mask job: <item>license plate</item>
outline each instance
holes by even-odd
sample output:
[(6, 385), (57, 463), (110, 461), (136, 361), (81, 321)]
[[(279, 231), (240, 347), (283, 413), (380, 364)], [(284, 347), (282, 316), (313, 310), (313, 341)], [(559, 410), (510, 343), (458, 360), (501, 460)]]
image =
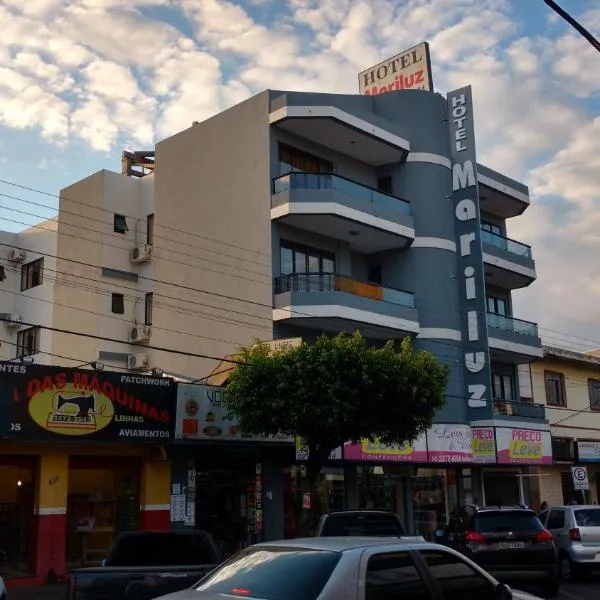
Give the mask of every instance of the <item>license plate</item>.
[(523, 549), (526, 547), (525, 546), (524, 542), (500, 542), (499, 544), (499, 548), (504, 549)]

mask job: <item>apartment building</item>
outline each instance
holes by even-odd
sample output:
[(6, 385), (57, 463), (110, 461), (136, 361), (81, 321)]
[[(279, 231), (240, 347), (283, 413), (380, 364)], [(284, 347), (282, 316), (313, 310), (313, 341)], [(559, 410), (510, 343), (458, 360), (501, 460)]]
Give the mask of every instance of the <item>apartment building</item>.
[[(428, 91), (407, 90), (372, 96), (306, 93), (268, 90), (158, 143), (151, 153), (125, 153), (122, 173), (101, 171), (62, 190), (56, 235), (52, 314), (38, 320), (57, 329), (85, 335), (41, 331), (38, 344), (52, 355), (105, 364), (105, 368), (143, 372), (154, 367), (195, 380), (206, 376), (228, 355), (258, 339), (303, 338), (359, 329), (374, 344), (411, 335), (417, 348), (434, 352), (451, 370), (446, 406), (426, 436), (403, 448), (379, 448), (375, 455), (363, 447), (347, 447), (333, 459), (323, 481), (325, 506), (383, 506), (401, 511), (414, 529), (428, 535), (459, 501), (529, 502), (535, 465), (551, 462), (550, 433), (544, 407), (533, 403), (528, 363), (543, 356), (537, 326), (513, 315), (512, 292), (536, 281), (535, 259), (528, 244), (508, 238), (506, 225), (530, 206), (527, 186), (476, 162), (470, 90), (465, 87), (447, 98)], [(302, 501), (300, 463), (283, 451), (268, 467), (271, 516), (265, 511), (265, 525), (273, 537), (293, 531), (297, 497)], [(198, 470), (228, 472), (229, 483), (256, 477), (255, 465), (268, 456), (255, 449), (228, 453), (205, 442), (173, 453), (173, 481), (186, 481), (189, 464), (195, 460)]]
[[(553, 506), (573, 502), (598, 502), (600, 497), (600, 357), (594, 352), (582, 353), (564, 349), (543, 346), (543, 359), (530, 364), (535, 401), (544, 403), (551, 430), (554, 465), (539, 468), (539, 498)], [(589, 489), (585, 494), (574, 489), (571, 470), (574, 465), (587, 466)]]

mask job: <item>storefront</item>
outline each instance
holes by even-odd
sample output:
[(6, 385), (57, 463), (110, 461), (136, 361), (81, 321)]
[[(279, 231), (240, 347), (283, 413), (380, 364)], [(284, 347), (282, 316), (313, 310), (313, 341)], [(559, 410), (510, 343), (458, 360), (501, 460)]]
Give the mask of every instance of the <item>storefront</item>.
[(585, 495), (579, 493), (579, 497), (588, 502), (592, 503), (596, 503), (600, 502), (600, 441), (587, 441), (579, 440), (577, 443), (577, 454), (578, 464), (586, 467), (588, 473), (589, 489)]
[(164, 444), (173, 437), (175, 386), (172, 380), (126, 374), (65, 369), (45, 366), (4, 364), (0, 370), (0, 394), (13, 405), (10, 416), (11, 431), (0, 443), (0, 574), (13, 583), (35, 583), (62, 576), (71, 568), (100, 564), (114, 539), (121, 532), (134, 529), (169, 527), (170, 462)]
[(275, 539), (284, 537), (284, 486), (289, 485), (290, 473), (285, 468), (294, 461), (294, 443), (290, 438), (261, 438), (244, 435), (239, 429), (235, 420), (228, 418), (223, 400), (224, 388), (204, 385), (179, 384), (178, 389), (175, 437), (177, 442), (172, 449), (172, 472), (170, 509), (170, 523), (173, 528), (195, 528), (210, 532), (227, 555), (261, 539)]

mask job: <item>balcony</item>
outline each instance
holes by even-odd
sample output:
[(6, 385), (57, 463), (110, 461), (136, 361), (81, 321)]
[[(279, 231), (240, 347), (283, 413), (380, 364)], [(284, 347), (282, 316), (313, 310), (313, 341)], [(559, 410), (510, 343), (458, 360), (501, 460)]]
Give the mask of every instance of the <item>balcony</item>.
[(522, 364), (543, 356), (541, 340), (539, 336), (537, 324), (503, 315), (487, 313), (488, 337), (491, 359), (495, 361), (516, 364)]
[(528, 187), (512, 179), (482, 165), (477, 164), (480, 206), (481, 210), (498, 216), (504, 219), (520, 215), (526, 210), (530, 203)]
[(493, 410), (494, 418), (499, 417), (514, 417), (530, 419), (546, 420), (545, 405), (512, 401), (500, 399), (493, 399)]
[(508, 289), (516, 289), (528, 286), (536, 279), (535, 263), (532, 257), (531, 247), (501, 235), (487, 231), (482, 229), (481, 233), (485, 268), (486, 282)]
[(347, 242), (353, 250), (367, 254), (408, 246), (414, 239), (414, 228), (410, 202), (331, 173), (290, 172), (273, 180), (271, 218), (282, 223)]
[(273, 321), (325, 331), (330, 333), (351, 332), (360, 329), (365, 336), (376, 339), (398, 338), (417, 333), (419, 329), (418, 317), (414, 302), (414, 297), (411, 293), (353, 279), (349, 277), (332, 273), (287, 274), (274, 279), (274, 300)]
[(369, 111), (369, 100), (362, 97), (346, 99), (343, 106), (334, 106), (329, 103), (337, 101), (328, 94), (321, 94), (297, 92), (287, 92), (271, 99), (269, 120), (272, 125), (308, 140), (314, 143), (334, 150), (369, 165), (376, 166), (402, 162), (410, 150), (410, 144), (402, 135), (397, 124), (388, 121)]

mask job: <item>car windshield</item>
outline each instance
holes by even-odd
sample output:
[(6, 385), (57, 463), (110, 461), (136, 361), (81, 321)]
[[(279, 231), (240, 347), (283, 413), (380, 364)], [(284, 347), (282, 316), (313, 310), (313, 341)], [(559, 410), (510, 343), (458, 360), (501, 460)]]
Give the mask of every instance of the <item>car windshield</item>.
[(265, 548), (255, 547), (241, 552), (215, 570), (197, 586), (195, 590), (228, 595), (258, 598), (262, 600), (315, 600), (320, 594), (336, 566), (341, 555), (337, 552), (287, 548)]
[(574, 511), (575, 515), (576, 524), (581, 527), (600, 527), (600, 508), (596, 509), (590, 508), (592, 509), (582, 509)]
[(321, 532), (321, 536), (339, 536), (343, 537), (352, 536), (372, 536), (376, 537), (385, 536), (399, 537), (405, 533), (398, 519), (395, 515), (371, 513), (369, 514), (350, 514), (335, 514), (329, 515)]
[(539, 531), (543, 530), (543, 525), (534, 513), (525, 511), (487, 511), (476, 514), (474, 520), (474, 529), (478, 532), (484, 533), (527, 531)]

